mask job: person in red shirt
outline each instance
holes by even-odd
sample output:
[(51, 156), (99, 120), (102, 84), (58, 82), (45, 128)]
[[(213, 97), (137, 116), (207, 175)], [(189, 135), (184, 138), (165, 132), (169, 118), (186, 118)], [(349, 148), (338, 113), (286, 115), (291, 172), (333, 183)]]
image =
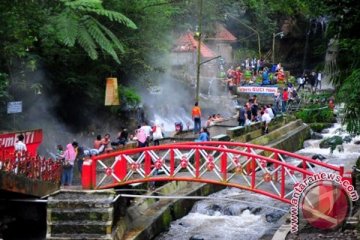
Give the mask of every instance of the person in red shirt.
[(282, 112), (286, 112), (286, 107), (289, 97), (288, 93), (287, 88), (284, 88), (284, 90), (282, 96)]
[(242, 74), (240, 70), (240, 67), (238, 67), (235, 72), (235, 82), (236, 86), (239, 86), (240, 84)]

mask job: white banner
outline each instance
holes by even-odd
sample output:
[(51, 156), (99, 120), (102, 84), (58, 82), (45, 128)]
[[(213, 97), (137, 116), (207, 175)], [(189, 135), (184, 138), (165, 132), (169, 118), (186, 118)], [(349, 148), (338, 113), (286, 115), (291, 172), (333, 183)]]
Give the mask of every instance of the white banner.
[(274, 94), (276, 92), (277, 88), (278, 87), (272, 87), (254, 86), (242, 86), (238, 87), (238, 92), (240, 93), (244, 93), (261, 94)]

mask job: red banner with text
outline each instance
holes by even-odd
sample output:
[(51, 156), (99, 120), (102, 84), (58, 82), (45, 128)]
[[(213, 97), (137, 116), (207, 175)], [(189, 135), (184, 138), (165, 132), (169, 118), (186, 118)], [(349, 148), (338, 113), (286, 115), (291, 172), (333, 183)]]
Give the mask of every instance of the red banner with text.
[(34, 156), (37, 154), (37, 150), (43, 139), (43, 134), (42, 129), (35, 129), (37, 130), (33, 130), (18, 132), (6, 133), (0, 134), (0, 148), (1, 153), (0, 158), (5, 158), (8, 156), (13, 154), (15, 150), (14, 146), (17, 140), (17, 136), (21, 134), (24, 136), (24, 141), (23, 141), (26, 145), (28, 152), (30, 156)]

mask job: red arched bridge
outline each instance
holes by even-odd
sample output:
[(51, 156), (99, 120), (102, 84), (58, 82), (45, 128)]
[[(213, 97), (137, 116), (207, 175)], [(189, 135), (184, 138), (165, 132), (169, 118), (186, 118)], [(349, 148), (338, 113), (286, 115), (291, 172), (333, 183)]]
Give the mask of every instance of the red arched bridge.
[(289, 204), (294, 185), (306, 177), (322, 171), (333, 172), (343, 177), (344, 170), (343, 166), (336, 166), (293, 153), (268, 147), (245, 143), (210, 141), (212, 142), (188, 142), (132, 149), (110, 153), (92, 157), (89, 161), (84, 162), (82, 179), (84, 188), (102, 189), (135, 183), (159, 181), (189, 181), (225, 185), (255, 192), (285, 202)]

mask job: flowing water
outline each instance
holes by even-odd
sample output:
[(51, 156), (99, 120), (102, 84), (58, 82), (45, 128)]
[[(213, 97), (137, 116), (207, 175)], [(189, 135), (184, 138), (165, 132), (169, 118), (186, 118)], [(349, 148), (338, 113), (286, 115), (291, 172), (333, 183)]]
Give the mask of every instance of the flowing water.
[[(184, 217), (173, 222), (169, 231), (159, 236), (157, 240), (173, 239), (176, 240), (201, 239), (225, 239), (229, 240), (246, 239), (257, 239), (269, 231), (279, 228), (277, 220), (281, 218), (287, 210), (288, 206), (282, 202), (276, 201), (269, 203), (268, 198), (238, 189), (234, 188), (228, 188), (216, 193), (212, 194), (210, 200), (205, 200), (197, 202), (190, 213)], [(233, 201), (224, 200), (223, 198), (234, 199)]]
[[(234, 188), (229, 188), (211, 195), (212, 198), (218, 198), (218, 200), (203, 200), (196, 203), (188, 215), (171, 223), (169, 231), (158, 236), (156, 240), (177, 240), (202, 239), (206, 240), (225, 239), (229, 240), (234, 239), (242, 239), (247, 240), (258, 239), (267, 234), (273, 234), (281, 223), (278, 221), (289, 209), (288, 205), (261, 195), (248, 192)], [(347, 138), (348, 142), (344, 142), (341, 147), (337, 147), (333, 153), (330, 152), (330, 148), (326, 149), (318, 148), (322, 139), (316, 140), (312, 139), (304, 142), (304, 148), (296, 153), (312, 157), (316, 154), (320, 154), (326, 158), (323, 162), (339, 165), (342, 164), (347, 171), (354, 165), (356, 160), (360, 155), (360, 145), (356, 145), (360, 140), (360, 136), (350, 136), (343, 128), (340, 124), (336, 123), (333, 127), (324, 130), (322, 134), (323, 139), (336, 135)], [(224, 198), (236, 198), (239, 202), (222, 200)], [(295, 160), (287, 159), (291, 162)]]

